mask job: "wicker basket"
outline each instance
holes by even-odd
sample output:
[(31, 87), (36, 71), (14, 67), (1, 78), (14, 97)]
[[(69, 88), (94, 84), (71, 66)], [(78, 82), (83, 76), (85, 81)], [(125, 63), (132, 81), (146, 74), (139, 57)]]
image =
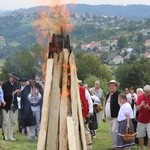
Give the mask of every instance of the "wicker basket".
[(101, 104), (96, 105), (94, 107), (94, 111), (95, 109), (96, 113), (98, 113), (103, 110), (103, 108)]
[(118, 132), (118, 136), (119, 135), (123, 138), (124, 141), (131, 141), (135, 140), (135, 137), (137, 133), (134, 133), (130, 131), (129, 132), (124, 134), (120, 134)]
[(135, 137), (136, 133), (130, 132), (123, 134), (123, 136), (122, 137), (124, 141), (131, 141), (135, 140)]

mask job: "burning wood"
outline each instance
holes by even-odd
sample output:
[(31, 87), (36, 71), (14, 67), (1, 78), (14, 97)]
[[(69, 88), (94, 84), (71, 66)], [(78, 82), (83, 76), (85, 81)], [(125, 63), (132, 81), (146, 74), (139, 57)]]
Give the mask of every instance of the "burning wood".
[(85, 137), (84, 126), (82, 115), (77, 78), (76, 67), (73, 53), (71, 49), (69, 36), (67, 34), (66, 38), (63, 33), (61, 35), (57, 35), (53, 34), (52, 40), (49, 45), (49, 54), (47, 64), (46, 78), (44, 92), (43, 104), (42, 113), (41, 126), (40, 130), (38, 143), (37, 150), (69, 150), (67, 149), (74, 150), (87, 150)]
[(54, 53), (58, 53), (64, 50), (63, 49), (63, 48), (67, 48), (69, 52), (71, 52), (70, 39), (68, 34), (66, 37), (66, 39), (63, 33), (62, 28), (61, 30), (62, 35), (61, 33), (61, 35), (57, 35), (53, 34), (52, 39), (52, 40), (49, 44), (49, 54), (48, 58), (54, 58)]

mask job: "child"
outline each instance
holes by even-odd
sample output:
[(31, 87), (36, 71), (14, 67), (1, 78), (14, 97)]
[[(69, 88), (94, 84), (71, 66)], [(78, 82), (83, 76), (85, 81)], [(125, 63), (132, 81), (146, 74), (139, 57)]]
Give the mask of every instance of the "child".
[(31, 90), (28, 96), (28, 100), (30, 101), (31, 109), (33, 113), (33, 117), (34, 116), (36, 121), (36, 125), (34, 126), (29, 127), (31, 131), (31, 135), (30, 135), (32, 139), (33, 137), (33, 140), (36, 134), (38, 135), (39, 131), (40, 121), (40, 110), (41, 112), (40, 108), (41, 110), (40, 105), (42, 100), (42, 96), (39, 91), (36, 87), (32, 88), (31, 89)]
[(135, 144), (134, 141), (131, 141), (127, 142), (123, 140), (122, 136), (118, 135), (121, 134), (125, 134), (129, 129), (132, 132), (134, 132), (134, 128), (133, 125), (132, 120), (134, 117), (133, 112), (131, 106), (127, 101), (126, 95), (124, 94), (119, 94), (118, 100), (119, 98), (119, 104), (121, 105), (118, 115), (118, 119), (117, 117), (119, 124), (118, 132), (119, 134), (117, 135), (116, 148), (118, 150), (125, 150), (129, 149), (129, 147)]

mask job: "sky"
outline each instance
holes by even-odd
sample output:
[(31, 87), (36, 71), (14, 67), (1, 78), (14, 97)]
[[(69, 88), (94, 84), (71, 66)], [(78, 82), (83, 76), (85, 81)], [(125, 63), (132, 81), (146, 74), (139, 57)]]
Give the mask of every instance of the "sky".
[(122, 5), (135, 4), (139, 4), (150, 5), (150, 0), (0, 0), (0, 10), (12, 10), (22, 8), (29, 8), (34, 6), (45, 5), (49, 5), (51, 3), (57, 3), (58, 1), (73, 2), (76, 4), (78, 3), (87, 4), (96, 5), (101, 4), (105, 4)]

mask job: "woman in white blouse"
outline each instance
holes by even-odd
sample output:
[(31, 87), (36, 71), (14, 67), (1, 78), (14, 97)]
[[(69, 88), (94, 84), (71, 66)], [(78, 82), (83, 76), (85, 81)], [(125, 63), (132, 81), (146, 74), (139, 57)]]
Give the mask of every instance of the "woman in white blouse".
[(121, 150), (125, 150), (130, 149), (128, 148), (136, 143), (133, 140), (128, 142), (124, 141), (121, 135), (126, 133), (129, 130), (133, 132), (134, 132), (134, 127), (132, 121), (132, 120), (134, 117), (133, 112), (131, 106), (127, 100), (126, 95), (124, 94), (119, 94), (119, 103), (121, 106), (119, 111), (118, 118), (117, 117), (119, 124), (118, 132), (119, 134), (117, 135), (116, 148), (117, 149)]

